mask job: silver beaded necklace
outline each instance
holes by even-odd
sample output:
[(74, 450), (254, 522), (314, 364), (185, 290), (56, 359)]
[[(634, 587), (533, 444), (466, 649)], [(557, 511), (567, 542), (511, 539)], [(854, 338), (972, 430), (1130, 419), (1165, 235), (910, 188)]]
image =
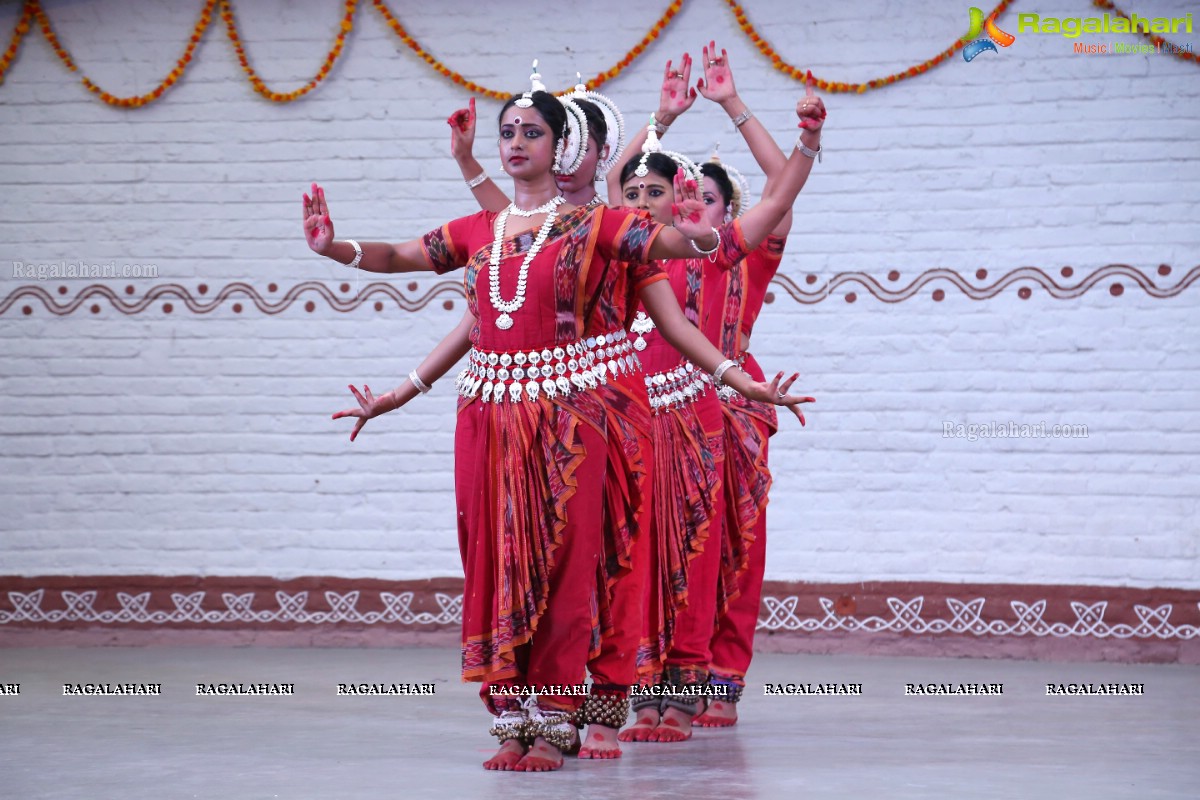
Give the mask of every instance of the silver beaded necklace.
[[(496, 326), (505, 331), (513, 326), (512, 314), (521, 308), (525, 300), (527, 278), (530, 265), (546, 240), (557, 217), (557, 207), (566, 201), (562, 196), (558, 196), (542, 206), (528, 211), (521, 209), (510, 203), (508, 207), (498, 215), (494, 228), (494, 239), (489, 260), (489, 296), (492, 307), (501, 312), (495, 322)], [(499, 274), (500, 258), (507, 220), (510, 213), (515, 213), (519, 216), (530, 217), (539, 213), (546, 213), (547, 215), (523, 261), (519, 272), (515, 297), (511, 300), (505, 301), (500, 297)]]

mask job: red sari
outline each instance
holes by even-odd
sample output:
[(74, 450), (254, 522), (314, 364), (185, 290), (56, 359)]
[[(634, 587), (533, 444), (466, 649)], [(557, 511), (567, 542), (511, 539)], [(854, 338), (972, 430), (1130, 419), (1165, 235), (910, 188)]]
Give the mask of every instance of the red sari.
[[(699, 683), (707, 681), (717, 604), (722, 546), (725, 497), (721, 489), (724, 454), (724, 430), (720, 404), (706, 374), (686, 361), (655, 329), (645, 333), (642, 360), (652, 398), (654, 443), (652, 549), (643, 638), (638, 664), (643, 683)], [(704, 301), (702, 276), (705, 259), (675, 259), (661, 262), (686, 318), (703, 330)], [(746, 252), (739, 224), (724, 226), (718, 260), (739, 260)], [(681, 388), (672, 394), (672, 384)]]
[[(775, 406), (747, 399), (737, 393), (721, 393), (725, 441), (724, 493), (727, 498), (722, 570), (721, 612), (711, 646), (713, 680), (742, 686), (750, 663), (765, 571), (766, 531), (766, 506), (772, 481), (767, 462), (769, 438), (778, 428)], [(703, 278), (706, 307), (704, 331), (707, 338), (755, 380), (765, 381), (760, 365), (741, 345), (743, 335), (748, 339), (764, 302), (767, 289), (781, 262), (785, 238), (772, 235), (742, 260), (732, 264), (726, 261), (706, 265)]]
[[(499, 712), (488, 687), (499, 684), (533, 687), (581, 684), (591, 647), (598, 600), (597, 577), (602, 549), (603, 487), (608, 456), (605, 405), (592, 387), (581, 382), (552, 393), (521, 395), (519, 380), (507, 376), (488, 380), (483, 394), (468, 378), (461, 387), (455, 445), (455, 475), (460, 549), (464, 567), (462, 679), (485, 682), (480, 695), (493, 713)], [(660, 226), (637, 215), (602, 208), (579, 208), (559, 218), (529, 268), (524, 305), (512, 314), (513, 327), (501, 330), (487, 291), (495, 214), (485, 211), (451, 222), (423, 237), (427, 260), (439, 274), (465, 265), (464, 282), (469, 310), (480, 320), (471, 333), (474, 354), (555, 353), (554, 362), (565, 365), (564, 348), (574, 349), (584, 335), (585, 302), (602, 269), (613, 260), (625, 263), (629, 282), (637, 289), (665, 277), (657, 267), (644, 263)], [(537, 233), (526, 231), (503, 240), (499, 266), (501, 298), (514, 297), (520, 266)], [(582, 698), (550, 692), (539, 695), (539, 706), (572, 711)], [(500, 401), (486, 399), (492, 384), (503, 387)]]
[(652, 446), (650, 408), (640, 361), (626, 330), (637, 306), (636, 290), (627, 265), (614, 261), (607, 263), (589, 286), (585, 312), (587, 337), (604, 339), (595, 346), (609, 366), (607, 383), (596, 389), (606, 408), (608, 462), (604, 485), (604, 524), (599, 582), (607, 590), (600, 592), (596, 630), (598, 634), (588, 666), (594, 694), (627, 696), (629, 687), (637, 682), (637, 663), (645, 589), (648, 575), (650, 536)]

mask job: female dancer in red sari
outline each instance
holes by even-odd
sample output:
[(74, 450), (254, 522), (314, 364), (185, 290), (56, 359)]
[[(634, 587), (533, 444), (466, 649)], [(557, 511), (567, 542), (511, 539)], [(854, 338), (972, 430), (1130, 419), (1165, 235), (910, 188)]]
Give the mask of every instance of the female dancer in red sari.
[[(604, 590), (598, 593), (598, 637), (587, 665), (592, 682), (574, 721), (588, 730), (579, 751), (579, 758), (612, 759), (622, 755), (616, 735), (628, 717), (630, 688), (637, 682), (637, 658), (648, 560), (651, 467), (650, 408), (640, 364), (625, 331), (637, 300), (626, 278), (627, 271), (614, 264), (605, 270), (605, 278), (588, 299), (585, 313), (587, 338), (607, 367), (607, 382), (595, 390), (606, 410), (608, 458), (604, 487), (604, 530), (599, 581)], [(598, 205), (595, 182), (603, 179), (624, 146), (624, 121), (614, 102), (579, 85), (568, 100), (584, 111), (588, 122), (588, 148), (581, 166), (575, 173), (555, 176), (563, 197), (574, 205)], [(448, 121), (451, 127), (451, 152), (483, 209), (499, 212), (510, 202), (473, 157), (475, 111), (473, 99), (467, 108), (455, 112)], [(463, 355), (469, 347), (468, 331), (458, 328), (444, 345)]]
[[(577, 741), (570, 718), (580, 698), (562, 689), (581, 682), (590, 647), (603, 514), (599, 506), (607, 457), (604, 410), (593, 392), (599, 372), (582, 339), (584, 300), (607, 264), (623, 262), (630, 282), (666, 337), (714, 379), (756, 399), (796, 407), (808, 398), (786, 395), (792, 381), (753, 382), (685, 321), (653, 261), (718, 246), (719, 234), (699, 222), (701, 205), (695, 185), (678, 180), (681, 199), (672, 229), (617, 210), (562, 205), (552, 171), (567, 130), (562, 103), (541, 91), (510, 100), (500, 119), (500, 156), (514, 183), (514, 203), (498, 216), (486, 211), (453, 221), (419, 239), (396, 245), (335, 240), (322, 189), (304, 199), (306, 238), (316, 253), (375, 272), (446, 271), (464, 266), (468, 305), (476, 318), (469, 374), (461, 381), (455, 463), (460, 546), (466, 575), (463, 610), (463, 678), (485, 683), (480, 695), (496, 717), (493, 730), (503, 743), (486, 768), (538, 771), (562, 767), (562, 753)], [(396, 408), (425, 385), (414, 373), (406, 384), (382, 396), (351, 388), (360, 406), (334, 415), (356, 418), (352, 439), (369, 419)], [(807, 165), (793, 155), (781, 184), (795, 190)], [(782, 199), (756, 222), (767, 230), (792, 201)], [(527, 715), (519, 693), (539, 688), (537, 707)]]
[[(767, 461), (769, 439), (779, 427), (774, 408), (722, 390), (719, 394), (723, 416), (726, 460), (724, 466), (725, 530), (718, 598), (719, 614), (711, 646), (710, 685), (720, 693), (706, 696), (706, 711), (695, 719), (696, 726), (723, 727), (737, 723), (736, 705), (741, 695), (752, 656), (765, 568), (767, 495), (772, 481)], [(750, 334), (764, 302), (769, 283), (777, 271), (792, 222), (790, 210), (761, 244), (738, 262), (705, 263), (703, 272), (704, 332), (707, 338), (751, 375), (761, 378), (763, 372), (748, 350)], [(705, 77), (698, 84), (699, 93), (721, 106), (743, 136), (769, 184), (782, 171), (787, 159), (763, 125), (754, 117), (737, 93), (726, 52), (712, 42), (704, 49)], [(748, 186), (737, 171), (720, 163), (715, 158), (701, 167), (707, 179), (704, 196), (708, 221), (737, 218), (749, 203)], [(801, 124), (811, 131), (818, 131), (825, 114), (823, 104), (812, 92), (811, 82), (801, 105), (811, 106), (821, 114), (818, 124)]]
[[(668, 692), (709, 682), (715, 619), (737, 595), (738, 578), (747, 571), (740, 525), (766, 495), (765, 464), (745, 478), (747, 459), (744, 440), (736, 439), (731, 453), (726, 452), (728, 424), (715, 394), (694, 380), (694, 369), (654, 333), (651, 321), (640, 316), (634, 327), (647, 371), (652, 374), (651, 402), (655, 410), (655, 560), (647, 605), (646, 627), (652, 644), (640, 661), (649, 681), (664, 685)], [(719, 253), (700, 259), (673, 260), (663, 264), (687, 318), (704, 329), (723, 303), (723, 288), (703, 279), (708, 272), (723, 275), (748, 255), (775, 247), (778, 241), (759, 232), (743, 238), (741, 226), (734, 224)], [(652, 153), (627, 162), (620, 177), (625, 202), (650, 211), (657, 219), (669, 214), (672, 175), (678, 166), (691, 165), (684, 156)], [(690, 721), (700, 698), (644, 695), (634, 700), (639, 719), (620, 736), (625, 741), (679, 741), (690, 737)], [(668, 63), (657, 119), (671, 121), (690, 106), (696, 91), (687, 89), (690, 60), (685, 53), (680, 72), (672, 72)], [(732, 190), (728, 176), (718, 165), (706, 164), (704, 194), (708, 223), (722, 224)], [(706, 47), (705, 58), (709, 70), (725, 63)], [(650, 141), (642, 150), (655, 151), (658, 123), (647, 131)], [(755, 126), (783, 163), (787, 160), (756, 121)], [(714, 71), (709, 83), (724, 84), (727, 75)], [(779, 174), (784, 164), (771, 162), (771, 173)], [(637, 148), (642, 138), (637, 137), (626, 152)], [(737, 492), (753, 490), (750, 501)]]

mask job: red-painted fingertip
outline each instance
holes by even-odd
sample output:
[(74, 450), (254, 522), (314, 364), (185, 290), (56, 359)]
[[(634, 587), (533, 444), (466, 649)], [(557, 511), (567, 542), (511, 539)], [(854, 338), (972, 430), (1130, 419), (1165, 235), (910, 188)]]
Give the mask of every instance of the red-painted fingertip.
[(698, 184), (694, 179), (689, 178), (686, 182), (686, 186), (689, 191), (696, 191)]
[(690, 98), (695, 99), (697, 95), (697, 91), (695, 87), (693, 87), (690, 91)]

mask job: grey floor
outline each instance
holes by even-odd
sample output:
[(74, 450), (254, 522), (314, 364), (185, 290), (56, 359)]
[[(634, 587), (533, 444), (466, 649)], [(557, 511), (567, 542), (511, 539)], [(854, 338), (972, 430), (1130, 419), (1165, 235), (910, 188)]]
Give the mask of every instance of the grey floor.
[[(3, 800), (212, 798), (220, 800), (382, 798), (639, 798), (1055, 798), (1200, 798), (1200, 667), (773, 655), (756, 657), (738, 728), (699, 731), (692, 741), (674, 745), (626, 744), (624, 758), (609, 762), (570, 761), (560, 773), (534, 775), (489, 773), (479, 766), (493, 748), (475, 686), (457, 682), (457, 651), (448, 649), (33, 648), (0, 650), (0, 684), (20, 682), (20, 696), (0, 696), (0, 796)], [(162, 697), (63, 697), (63, 683), (161, 682)], [(295, 683), (295, 697), (196, 697), (198, 682)], [(437, 683), (432, 697), (338, 697), (335, 686), (343, 682)], [(863, 697), (765, 697), (766, 682), (862, 683)], [(1004, 683), (1003, 697), (905, 697), (909, 682)], [(1046, 683), (1145, 683), (1143, 697), (1046, 697)]]

